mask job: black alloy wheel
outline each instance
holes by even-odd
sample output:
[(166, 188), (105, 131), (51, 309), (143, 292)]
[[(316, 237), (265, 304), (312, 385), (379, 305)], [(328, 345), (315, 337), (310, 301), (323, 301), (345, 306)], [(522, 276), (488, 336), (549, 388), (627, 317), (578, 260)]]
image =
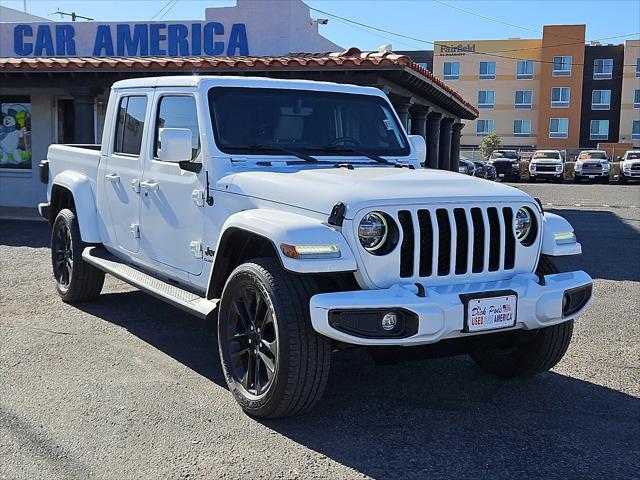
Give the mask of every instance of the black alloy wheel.
[(65, 222), (57, 222), (55, 225), (52, 240), (52, 260), (54, 277), (58, 283), (61, 290), (66, 291), (70, 285), (73, 273), (74, 256), (73, 255), (73, 241), (69, 227)]

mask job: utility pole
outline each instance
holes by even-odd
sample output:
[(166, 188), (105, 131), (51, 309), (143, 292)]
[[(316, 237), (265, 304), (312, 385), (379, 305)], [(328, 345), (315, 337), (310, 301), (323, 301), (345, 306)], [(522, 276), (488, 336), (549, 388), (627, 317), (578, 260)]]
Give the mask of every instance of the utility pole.
[(58, 14), (62, 17), (67, 16), (71, 17), (72, 22), (74, 22), (78, 19), (83, 19), (89, 21), (93, 21), (94, 19), (92, 18), (76, 14), (75, 12), (71, 12), (71, 13), (60, 11), (59, 9), (53, 14)]

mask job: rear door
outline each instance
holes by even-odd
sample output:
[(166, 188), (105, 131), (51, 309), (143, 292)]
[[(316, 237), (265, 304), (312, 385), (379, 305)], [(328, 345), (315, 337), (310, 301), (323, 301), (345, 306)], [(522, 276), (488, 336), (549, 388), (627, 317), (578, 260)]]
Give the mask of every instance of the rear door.
[(118, 248), (130, 253), (138, 253), (140, 246), (140, 211), (141, 205), (139, 185), (144, 166), (141, 154), (146, 143), (148, 110), (153, 89), (136, 89), (134, 93), (121, 93), (117, 99), (116, 122), (106, 160), (106, 165), (101, 178), (104, 195), (110, 214), (110, 222), (107, 226)]

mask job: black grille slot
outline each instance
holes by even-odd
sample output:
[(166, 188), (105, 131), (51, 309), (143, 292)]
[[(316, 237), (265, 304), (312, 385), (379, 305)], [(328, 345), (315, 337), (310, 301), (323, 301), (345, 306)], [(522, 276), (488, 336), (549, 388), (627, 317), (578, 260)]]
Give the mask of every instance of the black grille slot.
[(456, 251), (455, 274), (464, 274), (467, 270), (467, 263), (468, 241), (469, 237), (465, 211), (461, 208), (456, 208), (454, 211), (454, 216), (456, 227)]
[(433, 230), (431, 216), (428, 210), (418, 210), (418, 219), (420, 234), (420, 251), (419, 276), (424, 277), (432, 275), (433, 240)]
[(402, 230), (403, 236), (400, 255), (400, 277), (403, 278), (411, 277), (413, 274), (413, 266), (415, 242), (413, 228), (413, 223), (410, 212), (406, 210), (402, 210), (398, 212), (398, 219)]
[(472, 273), (479, 273), (483, 271), (484, 263), (484, 250), (485, 232), (483, 219), (481, 209), (476, 207), (471, 209), (471, 214), (473, 225), (474, 234), (473, 243), (473, 254)]
[(451, 241), (451, 228), (447, 210), (443, 209), (436, 209), (436, 215), (439, 232), (439, 240), (438, 263), (437, 275), (440, 276), (448, 275), (450, 271)]
[(511, 208), (505, 207), (503, 209), (503, 214), (505, 229), (505, 250), (504, 269), (513, 269), (515, 264), (515, 253), (516, 241), (513, 229), (513, 212)]
[(500, 230), (497, 207), (489, 207), (487, 211), (489, 222), (489, 236), (490, 240), (489, 251), (489, 271), (496, 271), (499, 269), (500, 253)]

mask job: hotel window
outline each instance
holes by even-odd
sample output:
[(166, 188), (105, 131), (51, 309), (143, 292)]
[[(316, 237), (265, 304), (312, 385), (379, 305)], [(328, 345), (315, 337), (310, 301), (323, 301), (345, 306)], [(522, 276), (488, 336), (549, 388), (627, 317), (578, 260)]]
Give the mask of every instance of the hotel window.
[(610, 110), (611, 90), (592, 90), (592, 104), (591, 106), (592, 110)]
[(493, 109), (495, 101), (495, 92), (490, 90), (485, 91), (478, 91), (478, 108), (485, 109)]
[(418, 65), (426, 70), (430, 70), (430, 68), (428, 63), (418, 63)]
[(552, 87), (551, 94), (551, 107), (568, 107), (570, 102), (570, 87)]
[(602, 79), (612, 79), (613, 63), (613, 59), (594, 59), (594, 70), (593, 77), (595, 80)]
[(590, 140), (607, 140), (609, 132), (609, 120), (591, 120), (590, 125)]
[(568, 138), (568, 126), (569, 120), (566, 118), (551, 118), (549, 126), (549, 138)]
[(634, 92), (634, 96), (633, 107), (635, 109), (640, 109), (640, 89), (636, 89)]
[(526, 137), (530, 136), (531, 132), (531, 120), (527, 119), (519, 119), (513, 121), (513, 133), (514, 137)]
[(640, 78), (640, 58), (637, 58), (636, 61), (636, 78)]
[(459, 80), (459, 72), (460, 62), (444, 62), (443, 71), (445, 81), (446, 80)]
[(572, 64), (572, 56), (553, 56), (553, 67), (552, 76), (571, 76)]
[(496, 61), (490, 62), (480, 62), (479, 67), (479, 79), (495, 79), (496, 71)]
[(515, 109), (531, 109), (532, 105), (532, 90), (516, 90), (515, 95)]
[(640, 120), (633, 120), (632, 123), (632, 139), (640, 139)]
[(534, 65), (533, 61), (527, 60), (522, 60), (517, 62), (517, 68), (516, 75), (517, 79), (532, 79), (534, 71)]
[(476, 122), (476, 136), (483, 136), (493, 132), (493, 120), (485, 119), (477, 119)]

